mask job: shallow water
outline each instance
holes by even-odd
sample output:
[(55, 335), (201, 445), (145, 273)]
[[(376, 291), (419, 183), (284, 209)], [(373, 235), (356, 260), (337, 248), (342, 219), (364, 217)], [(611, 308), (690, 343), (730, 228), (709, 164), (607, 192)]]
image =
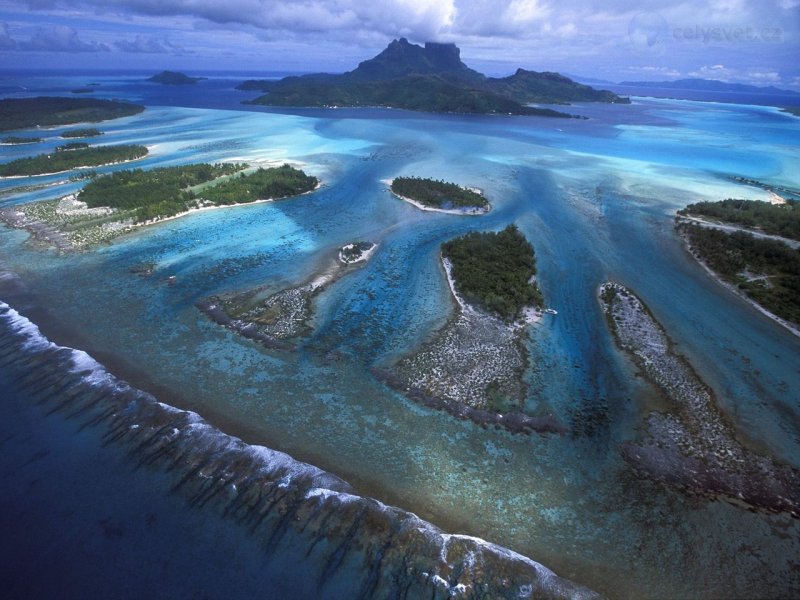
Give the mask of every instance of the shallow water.
[[(137, 231), (93, 252), (65, 257), (31, 247), (24, 233), (1, 230), (0, 265), (20, 274), (46, 315), (60, 341), (112, 362), (114, 371), (170, 402), (195, 411), (252, 441), (282, 450), (345, 478), (362, 493), (399, 505), (447, 529), (483, 537), (534, 558), (568, 578), (613, 597), (782, 596), (800, 593), (798, 524), (787, 516), (761, 516), (724, 503), (693, 499), (635, 477), (619, 456), (620, 443), (634, 436), (643, 414), (660, 401), (613, 345), (595, 296), (598, 285), (611, 278), (629, 286), (644, 300), (716, 395), (747, 444), (800, 467), (800, 341), (712, 281), (688, 256), (671, 230), (674, 210), (692, 201), (730, 197), (765, 198), (766, 192), (727, 180), (732, 174), (800, 188), (796, 167), (800, 121), (766, 107), (639, 99), (632, 106), (577, 106), (591, 120), (568, 122), (534, 118), (434, 116), (387, 110), (260, 112), (156, 106), (141, 115), (101, 125), (104, 142), (138, 142), (154, 147), (141, 166), (235, 159), (299, 162), (326, 185), (311, 195), (273, 203), (208, 211)], [(439, 244), (471, 229), (498, 229), (514, 221), (535, 245), (544, 297), (560, 313), (530, 330), (529, 411), (554, 414), (575, 433), (567, 436), (516, 436), (480, 427), (419, 407), (375, 380), (370, 371), (413, 349), (453, 313), (438, 259)], [(281, 287), (304, 280), (332, 248), (361, 238), (381, 243), (368, 265), (334, 284), (318, 298), (314, 333), (297, 353), (268, 351), (210, 323), (193, 305), (201, 297), (266, 284)], [(494, 208), (483, 218), (423, 213), (389, 195), (382, 180), (408, 174), (441, 178), (484, 189)], [(0, 199), (2, 206), (54, 196), (52, 189)], [(152, 91), (132, 82), (125, 89), (130, 98), (147, 100)], [(152, 261), (157, 269), (144, 279), (130, 270)], [(20, 150), (2, 146), (0, 158), (13, 158)]]

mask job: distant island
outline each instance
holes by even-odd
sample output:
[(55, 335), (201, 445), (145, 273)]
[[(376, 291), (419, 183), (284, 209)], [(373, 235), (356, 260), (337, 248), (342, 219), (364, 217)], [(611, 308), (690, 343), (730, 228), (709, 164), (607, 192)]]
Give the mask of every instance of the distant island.
[(64, 172), (76, 168), (106, 165), (129, 161), (141, 158), (147, 155), (148, 151), (145, 146), (137, 145), (118, 145), (94, 147), (90, 147), (86, 144), (78, 143), (75, 145), (70, 144), (57, 148), (56, 152), (17, 159), (0, 165), (0, 177), (29, 176)]
[(571, 102), (604, 102), (627, 103), (627, 99), (608, 91), (595, 90), (556, 73), (540, 73), (518, 69), (515, 74), (505, 78), (490, 78), (466, 66), (460, 59), (460, 49), (453, 44), (426, 43), (424, 47), (409, 43), (405, 37), (390, 43), (385, 50), (373, 58), (362, 62), (355, 70), (342, 74), (315, 74), (285, 78), (278, 81), (262, 80), (248, 80), (237, 89), (267, 92), (249, 103), (273, 106), (316, 107), (389, 107), (420, 111), (454, 113), (534, 115), (567, 118), (575, 116), (547, 108), (528, 106), (533, 103), (565, 104)]
[(82, 138), (97, 137), (103, 135), (103, 132), (96, 128), (82, 128), (78, 129), (66, 130), (60, 134), (62, 138)]
[(617, 85), (645, 88), (651, 88), (685, 90), (724, 92), (781, 95), (791, 95), (800, 97), (800, 92), (777, 88), (773, 86), (758, 86), (698, 78), (688, 78), (670, 81), (624, 81)]
[(732, 290), (746, 298), (795, 333), (800, 335), (800, 203), (789, 201), (778, 204), (756, 201), (730, 199), (720, 202), (706, 202), (693, 204), (678, 212), (676, 226), (694, 257)]
[[(312, 191), (318, 186), (318, 179), (286, 164), (279, 167), (252, 169), (247, 173), (248, 165), (239, 163), (195, 164), (174, 167), (163, 167), (145, 171), (140, 169), (120, 171), (92, 179), (79, 193), (52, 200), (40, 201), (0, 210), (0, 218), (12, 226), (29, 230), (35, 237), (64, 251), (93, 246), (111, 239), (137, 226), (175, 217), (197, 210), (280, 199)], [(70, 156), (83, 150), (57, 152), (58, 156)]]
[(193, 85), (206, 78), (203, 77), (192, 77), (180, 72), (166, 70), (148, 78), (147, 81), (167, 85)]
[(489, 211), (490, 207), (488, 200), (478, 191), (462, 187), (450, 182), (416, 177), (397, 177), (391, 181), (390, 188), (395, 195), (423, 209), (459, 214), (483, 214)]
[(44, 138), (36, 137), (7, 136), (0, 139), (0, 144), (11, 145), (16, 145), (33, 144), (42, 142)]
[(89, 98), (37, 97), (33, 98), (11, 99), (0, 99), (0, 131), (4, 131), (34, 127), (47, 127), (85, 122), (96, 122), (134, 115), (144, 111), (144, 106), (120, 101)]

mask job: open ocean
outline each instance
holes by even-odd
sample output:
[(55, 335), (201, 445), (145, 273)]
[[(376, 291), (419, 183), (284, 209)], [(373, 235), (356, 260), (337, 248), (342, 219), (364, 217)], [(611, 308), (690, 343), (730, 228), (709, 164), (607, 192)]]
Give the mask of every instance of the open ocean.
[[(292, 200), (208, 211), (140, 229), (92, 251), (65, 255), (30, 244), (27, 233), (0, 226), (0, 539), (0, 589), (6, 598), (337, 598), (423, 594), (401, 575), (413, 569), (372, 547), (374, 510), (392, 523), (413, 522), (369, 498), (413, 513), (430, 544), (449, 543), (447, 533), (474, 536), (521, 554), (581, 586), (614, 598), (793, 597), (800, 595), (800, 520), (687, 496), (635, 476), (618, 451), (660, 400), (613, 343), (596, 297), (598, 286), (609, 279), (625, 284), (644, 300), (704, 381), (711, 386), (742, 443), (800, 469), (800, 340), (713, 281), (690, 257), (673, 231), (674, 212), (691, 202), (733, 197), (767, 199), (767, 191), (733, 182), (732, 175), (800, 189), (800, 120), (771, 107), (637, 97), (631, 105), (577, 105), (569, 108), (589, 120), (423, 114), (383, 109), (281, 110), (240, 106), (251, 94), (232, 89), (242, 80), (213, 77), (194, 86), (173, 87), (144, 83), (144, 75), (60, 75), (14, 72), (1, 79), (3, 96), (66, 95), (76, 87), (99, 82), (94, 96), (136, 101), (149, 107), (140, 115), (100, 124), (103, 143), (142, 143), (152, 150), (139, 167), (236, 160), (287, 160), (323, 180), (321, 190)], [(525, 336), (530, 353), (528, 412), (555, 415), (570, 431), (569, 435), (511, 435), (421, 407), (379, 382), (371, 371), (416, 348), (454, 311), (437, 253), (441, 243), (466, 231), (502, 228), (513, 222), (533, 243), (546, 304), (558, 309)], [(212, 323), (194, 305), (200, 298), (267, 284), (277, 289), (302, 281), (337, 247), (362, 238), (380, 243), (368, 266), (341, 279), (317, 298), (313, 333), (296, 352), (267, 350)], [(485, 217), (424, 213), (393, 197), (382, 181), (402, 174), (438, 178), (482, 188), (494, 207)], [(185, 475), (192, 445), (166, 450), (136, 432), (137, 420), (156, 400), (200, 416), (161, 434), (225, 440), (192, 473), (195, 478), (226, 472), (237, 484), (209, 490)], [(285, 512), (236, 501), (256, 478), (241, 465), (286, 469), (286, 490), (314, 482)], [(4, 194), (25, 180), (0, 180), (0, 208), (63, 195), (79, 187), (58, 175), (32, 178), (51, 187)], [(36, 146), (0, 146), (0, 161), (53, 149), (63, 128), (20, 132), (47, 138)], [(457, 585), (432, 580), (429, 596), (448, 597)], [(121, 398), (135, 398), (137, 410), (102, 411)], [(254, 453), (211, 427), (266, 449)], [(136, 270), (152, 263), (154, 272), (145, 278)]]

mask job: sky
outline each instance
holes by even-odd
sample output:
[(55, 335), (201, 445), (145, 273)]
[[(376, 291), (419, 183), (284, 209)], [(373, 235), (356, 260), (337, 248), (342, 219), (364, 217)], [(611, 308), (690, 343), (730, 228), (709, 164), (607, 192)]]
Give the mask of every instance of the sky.
[(406, 37), (412, 42), (456, 42), (467, 65), (491, 75), (511, 74), (517, 67), (609, 81), (670, 80), (691, 76), (800, 90), (800, 0), (686, 0), (678, 3), (659, 0), (300, 0), (293, 2), (274, 0), (0, 0), (0, 69), (31, 68), (69, 70), (130, 69), (134, 70), (344, 72), (381, 51), (393, 38)]

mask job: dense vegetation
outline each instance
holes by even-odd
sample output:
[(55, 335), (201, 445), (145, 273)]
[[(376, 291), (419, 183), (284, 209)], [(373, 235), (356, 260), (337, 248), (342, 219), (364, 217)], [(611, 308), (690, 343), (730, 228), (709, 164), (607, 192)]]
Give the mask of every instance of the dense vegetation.
[(467, 67), (460, 59), (460, 51), (454, 44), (427, 43), (423, 48), (402, 39), (391, 42), (385, 50), (373, 58), (362, 62), (355, 70), (340, 75), (318, 74), (285, 78), (279, 81), (255, 80), (244, 82), (239, 89), (267, 92), (252, 103), (279, 106), (343, 106), (358, 107), (381, 106), (434, 112), (535, 115), (557, 117), (572, 116), (550, 109), (526, 106), (531, 102), (565, 103), (571, 101), (627, 102), (611, 92), (596, 90), (554, 73), (538, 73), (521, 70), (507, 78), (493, 79)]
[(136, 211), (135, 218), (139, 221), (172, 216), (184, 212), (194, 205), (195, 195), (191, 192), (190, 188), (225, 175), (230, 175), (243, 168), (242, 164), (196, 164), (187, 166), (158, 168), (146, 171), (140, 169), (121, 171), (93, 179), (78, 195), (78, 199), (84, 202), (91, 208), (106, 206), (123, 210)]
[(148, 151), (145, 146), (137, 145), (116, 145), (84, 148), (67, 151), (57, 151), (50, 154), (43, 154), (32, 157), (22, 158), (0, 165), (0, 176), (24, 176), (64, 172), (78, 167), (95, 166), (137, 159), (147, 155)]
[(745, 232), (728, 233), (720, 230), (684, 222), (677, 226), (685, 234), (693, 253), (725, 280), (735, 285), (751, 298), (770, 312), (796, 324), (800, 324), (800, 250), (793, 249), (781, 241), (759, 238)]
[(18, 99), (0, 99), (0, 131), (42, 126), (51, 126), (85, 122), (96, 122), (138, 114), (144, 110), (143, 106), (118, 101), (87, 98), (38, 97)]
[(78, 150), (88, 148), (90, 144), (83, 142), (72, 142), (56, 147), (57, 152)]
[(800, 240), (800, 202), (789, 201), (784, 204), (773, 204), (761, 201), (729, 199), (719, 202), (702, 202), (689, 205), (677, 213), (681, 215), (702, 217), (742, 226), (746, 228), (756, 229), (769, 234)]
[(64, 138), (82, 138), (97, 137), (104, 134), (103, 132), (96, 128), (80, 128), (76, 129), (68, 130), (62, 132), (61, 137)]
[(38, 143), (43, 141), (43, 139), (38, 137), (29, 137), (11, 136), (7, 136), (0, 139), (0, 143), (4, 144), (15, 145), (29, 144)]
[(416, 201), (426, 206), (443, 209), (460, 208), (488, 208), (489, 204), (485, 197), (481, 194), (452, 183), (416, 177), (399, 177), (394, 179), (391, 185), (391, 189), (394, 193)]
[(301, 170), (296, 169), (285, 163), (280, 167), (266, 169), (260, 168), (252, 173), (240, 175), (203, 190), (199, 195), (205, 200), (217, 205), (226, 205), (251, 202), (259, 200), (283, 198), (300, 194), (314, 190), (318, 183), (317, 177), (310, 176)]
[(488, 232), (472, 232), (443, 244), (441, 253), (452, 263), (452, 273), (458, 293), (468, 302), (509, 321), (519, 318), (523, 306), (542, 306), (543, 298), (537, 286), (530, 281), (536, 274), (534, 249), (517, 227), (512, 225), (498, 233)]
[(135, 212), (134, 219), (140, 222), (174, 216), (202, 204), (215, 205), (226, 205), (252, 202), (260, 199), (281, 198), (299, 194), (314, 189), (317, 179), (287, 165), (275, 168), (261, 169), (249, 174), (242, 173), (199, 189), (192, 189), (226, 175), (233, 175), (247, 166), (240, 164), (197, 164), (178, 167), (159, 168), (148, 171), (138, 170), (122, 171), (94, 179), (80, 192), (78, 199), (87, 203), (89, 207), (109, 206), (113, 208)]

